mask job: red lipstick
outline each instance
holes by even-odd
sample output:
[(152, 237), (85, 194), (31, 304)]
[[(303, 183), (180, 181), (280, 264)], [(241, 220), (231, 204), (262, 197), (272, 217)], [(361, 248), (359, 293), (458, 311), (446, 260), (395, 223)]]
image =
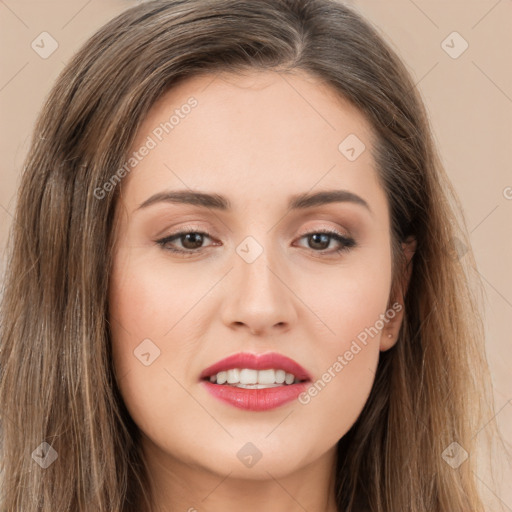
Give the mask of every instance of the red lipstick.
[[(293, 360), (275, 352), (262, 354), (244, 353), (238, 353), (221, 360), (202, 371), (200, 375), (200, 379), (208, 392), (218, 399), (235, 407), (253, 411), (263, 411), (273, 409), (283, 405), (295, 399), (306, 389), (307, 385), (312, 379), (310, 375), (303, 367)], [(281, 370), (295, 377), (294, 383), (290, 384), (283, 383), (279, 384), (275, 383), (263, 388), (238, 387), (240, 383), (234, 384), (210, 382), (210, 377), (222, 372), (235, 369), (266, 370)], [(261, 386), (266, 384), (253, 384)]]

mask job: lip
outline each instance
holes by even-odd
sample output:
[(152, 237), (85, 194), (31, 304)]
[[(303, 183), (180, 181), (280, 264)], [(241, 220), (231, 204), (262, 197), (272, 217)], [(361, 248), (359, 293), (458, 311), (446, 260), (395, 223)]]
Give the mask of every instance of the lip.
[(219, 361), (202, 371), (200, 375), (201, 380), (209, 377), (221, 371), (237, 368), (243, 369), (243, 368), (259, 370), (270, 369), (281, 369), (288, 373), (292, 373), (298, 380), (313, 380), (308, 372), (295, 361), (281, 354), (275, 352), (263, 353), (265, 354), (241, 353), (235, 354)]
[[(298, 398), (301, 393), (305, 391), (309, 383), (312, 379), (309, 373), (295, 361), (278, 353), (272, 352), (260, 355), (249, 353), (238, 353), (221, 360), (202, 371), (200, 377), (201, 383), (210, 394), (223, 402), (235, 407), (251, 411), (265, 411), (282, 406)], [(234, 368), (245, 368), (258, 370), (271, 369), (281, 369), (288, 373), (293, 373), (295, 377), (303, 382), (287, 385), (283, 385), (271, 388), (259, 389), (238, 388), (233, 386), (213, 384), (208, 380), (211, 375)]]

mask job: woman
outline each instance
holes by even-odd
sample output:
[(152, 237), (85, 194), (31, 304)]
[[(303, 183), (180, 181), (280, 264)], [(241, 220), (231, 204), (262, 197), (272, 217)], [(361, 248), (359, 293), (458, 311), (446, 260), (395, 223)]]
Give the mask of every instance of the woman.
[(457, 259), (456, 244), (469, 245), (454, 194), (438, 158), (422, 101), (402, 63), (371, 26), (350, 9), (331, 0), (185, 1), (155, 0), (127, 10), (93, 35), (61, 74), (38, 120), (20, 189), (13, 232), (13, 251), (5, 289), (0, 363), (4, 492), (1, 510), (148, 511), (180, 510), (443, 511), (484, 511), (475, 478), (476, 434), (492, 411), (481, 324), (465, 264), (475, 265), (470, 252)]

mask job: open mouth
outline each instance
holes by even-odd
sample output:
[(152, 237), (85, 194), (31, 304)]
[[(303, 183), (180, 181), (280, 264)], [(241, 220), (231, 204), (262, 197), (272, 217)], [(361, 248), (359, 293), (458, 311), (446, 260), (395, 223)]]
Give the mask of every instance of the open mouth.
[(287, 372), (282, 369), (266, 369), (258, 370), (246, 368), (235, 368), (224, 370), (203, 378), (203, 380), (207, 380), (213, 384), (224, 385), (245, 389), (262, 389), (293, 385), (302, 382), (306, 382), (308, 379), (299, 379), (292, 373)]
[(206, 391), (216, 398), (232, 406), (251, 411), (267, 411), (291, 403), (306, 389), (307, 383), (312, 381), (312, 377), (302, 366), (292, 359), (276, 352), (272, 352), (260, 354), (241, 352), (227, 357), (210, 366), (202, 371), (199, 378)]

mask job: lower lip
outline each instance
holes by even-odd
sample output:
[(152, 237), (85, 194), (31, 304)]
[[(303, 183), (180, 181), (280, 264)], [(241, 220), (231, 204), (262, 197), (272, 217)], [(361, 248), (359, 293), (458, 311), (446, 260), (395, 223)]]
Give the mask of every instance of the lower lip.
[(276, 387), (260, 389), (253, 389), (239, 388), (232, 386), (214, 384), (208, 381), (202, 381), (208, 392), (218, 399), (235, 407), (246, 410), (255, 411), (263, 411), (273, 409), (279, 407), (296, 399), (307, 387), (307, 382), (304, 382)]

